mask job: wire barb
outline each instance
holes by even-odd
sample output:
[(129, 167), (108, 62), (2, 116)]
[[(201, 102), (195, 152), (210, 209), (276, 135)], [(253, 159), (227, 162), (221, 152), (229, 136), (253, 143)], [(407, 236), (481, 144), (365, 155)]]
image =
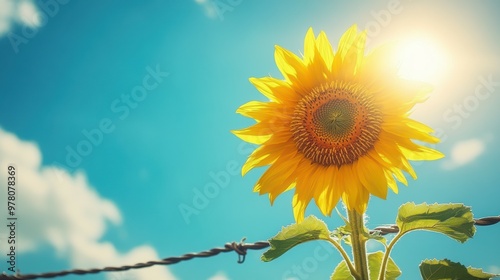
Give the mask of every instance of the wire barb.
[[(231, 247), (238, 255), (238, 259), (237, 263), (242, 264), (245, 260), (246, 254), (247, 249), (244, 246), (244, 242), (246, 239), (247, 238), (243, 238), (239, 244), (238, 244), (234, 242), (231, 243)], [(226, 245), (227, 247), (227, 244)]]
[[(239, 243), (233, 242), (224, 244), (224, 247), (213, 248), (209, 250), (196, 253), (190, 253), (177, 257), (171, 257), (156, 261), (150, 261), (143, 263), (139, 263), (132, 265), (128, 265), (117, 267), (109, 267), (89, 269), (85, 270), (81, 269), (66, 270), (57, 272), (52, 272), (36, 274), (23, 274), (17, 273), (13, 275), (8, 275), (4, 273), (0, 274), (0, 280), (28, 280), (40, 278), (52, 278), (74, 274), (79, 275), (90, 274), (94, 274), (102, 272), (113, 272), (124, 271), (132, 269), (137, 269), (154, 266), (155, 265), (169, 265), (178, 263), (182, 261), (190, 260), (194, 258), (202, 258), (211, 257), (222, 253), (234, 251), (238, 254), (238, 258), (237, 263), (242, 264), (245, 260), (247, 250), (259, 250), (264, 249), (270, 246), (269, 241), (261, 241), (253, 243), (244, 243), (245, 239), (244, 237)], [(397, 225), (388, 225), (375, 228), (369, 232), (372, 233), (378, 233), (382, 235), (400, 232)], [(478, 226), (486, 226), (496, 224), (500, 222), (500, 216), (493, 216), (491, 217), (486, 217), (474, 220), (474, 224)]]

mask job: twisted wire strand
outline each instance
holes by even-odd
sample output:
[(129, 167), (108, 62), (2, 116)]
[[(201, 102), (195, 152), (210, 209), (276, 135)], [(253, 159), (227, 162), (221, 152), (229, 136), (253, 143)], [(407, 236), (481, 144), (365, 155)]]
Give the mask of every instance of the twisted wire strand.
[[(392, 233), (398, 233), (400, 228), (396, 225), (388, 225), (386, 226), (382, 226), (372, 229), (374, 230), (370, 230), (370, 234), (378, 233), (381, 235), (386, 235)], [(489, 217), (485, 217), (477, 219), (474, 219), (474, 225), (479, 226), (487, 226), (496, 224), (500, 222), (500, 216), (493, 216)]]
[[(238, 264), (244, 263), (247, 250), (259, 250), (264, 249), (270, 246), (269, 241), (261, 241), (253, 243), (244, 243), (244, 239), (239, 243), (233, 242), (225, 244), (224, 247), (218, 247), (208, 250), (196, 253), (189, 253), (181, 256), (164, 258), (164, 259), (156, 261), (150, 261), (143, 263), (139, 263), (132, 265), (126, 265), (118, 267), (109, 267), (89, 269), (79, 269), (67, 270), (56, 272), (51, 272), (36, 274), (20, 274), (18, 273), (14, 275), (0, 274), (0, 280), (27, 280), (41, 278), (52, 278), (74, 274), (79, 275), (90, 274), (94, 274), (102, 272), (113, 272), (124, 271), (134, 269), (139, 269), (149, 267), (156, 265), (169, 265), (196, 258), (202, 258), (211, 257), (222, 253), (235, 251), (238, 255)], [(388, 225), (386, 226), (377, 227), (370, 231), (370, 233), (377, 233), (384, 235), (400, 232), (397, 225)], [(474, 224), (478, 226), (486, 226), (496, 224), (500, 222), (500, 216), (493, 216), (491, 217), (486, 217), (474, 220)]]

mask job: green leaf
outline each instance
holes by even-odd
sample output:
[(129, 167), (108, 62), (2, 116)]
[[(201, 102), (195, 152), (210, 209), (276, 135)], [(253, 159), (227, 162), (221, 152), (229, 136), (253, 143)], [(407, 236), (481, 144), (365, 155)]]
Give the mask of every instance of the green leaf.
[(426, 203), (417, 205), (413, 203), (406, 203), (399, 208), (397, 220), (396, 219), (397, 224), (400, 229), (400, 234), (403, 234), (413, 230), (427, 230), (442, 233), (462, 243), (473, 236), (475, 231), (473, 216), (470, 208), (465, 206), (462, 204), (437, 204), (427, 205)]
[(331, 280), (355, 280), (353, 276), (351, 274), (346, 263), (344, 259), (342, 262), (338, 264), (333, 273), (331, 276)]
[(424, 280), (451, 280), (455, 279), (466, 280), (478, 280), (491, 279), (497, 275), (483, 272), (481, 269), (479, 269), (468, 267), (468, 268), (461, 264), (453, 262), (449, 260), (445, 259), (446, 260), (424, 260), (420, 265), (420, 271), (422, 276)]
[(298, 244), (314, 240), (329, 240), (329, 231), (325, 223), (314, 216), (307, 216), (301, 223), (283, 227), (281, 231), (275, 236), (269, 240), (271, 248), (263, 254), (261, 258), (264, 261), (271, 261), (277, 258)]
[(373, 232), (375, 233), (369, 233), (368, 238), (371, 239), (372, 239), (384, 245), (385, 246), (387, 246), (387, 241), (385, 237), (378, 232)]
[[(368, 261), (370, 279), (378, 279), (381, 265), (384, 253), (378, 250), (377, 252), (371, 253), (367, 255)], [(351, 274), (345, 261), (342, 261), (335, 269), (331, 277), (332, 280), (354, 280), (354, 278)], [(385, 276), (385, 280), (394, 280), (402, 274), (399, 268), (390, 257), (388, 262)]]
[[(378, 279), (381, 265), (384, 254), (381, 250), (373, 253), (368, 254), (369, 269), (370, 279)], [(385, 280), (394, 280), (402, 274), (399, 268), (392, 259), (389, 257), (386, 270), (385, 276)]]
[(346, 225), (338, 227), (330, 233), (330, 236), (337, 241), (343, 241), (348, 245), (350, 246), (351, 245), (350, 236), (351, 231), (350, 226)]

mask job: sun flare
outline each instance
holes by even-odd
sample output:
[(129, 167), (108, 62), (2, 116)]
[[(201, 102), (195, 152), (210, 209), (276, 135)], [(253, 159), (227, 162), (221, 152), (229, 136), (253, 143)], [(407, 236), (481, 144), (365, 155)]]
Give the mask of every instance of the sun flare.
[(413, 39), (402, 43), (400, 46), (400, 50), (398, 54), (398, 58), (400, 62), (400, 69), (399, 74), (402, 78), (432, 83), (437, 83), (442, 77), (446, 67), (446, 57), (444, 52), (434, 43), (430, 41), (421, 39)]

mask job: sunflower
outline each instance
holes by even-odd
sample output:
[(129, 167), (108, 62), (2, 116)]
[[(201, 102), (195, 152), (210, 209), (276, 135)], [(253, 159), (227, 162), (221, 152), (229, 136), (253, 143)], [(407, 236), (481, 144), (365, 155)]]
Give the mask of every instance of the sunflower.
[(242, 169), (242, 176), (255, 167), (270, 166), (256, 183), (253, 191), (269, 195), (271, 205), (280, 194), (295, 188), (292, 204), (296, 221), (300, 222), (310, 201), (314, 198), (315, 203), (324, 215), (330, 215), (340, 198), (349, 210), (365, 213), (370, 193), (385, 200), (389, 188), (397, 194), (398, 190), (396, 181), (408, 185), (403, 170), (414, 179), (418, 178), (408, 160), (435, 160), (444, 156), (439, 152), (412, 141), (436, 143), (440, 140), (432, 135), (433, 129), (408, 117), (415, 104), (425, 101), (431, 89), (426, 83), (405, 80), (397, 76), (398, 68), (393, 58), (394, 46), (388, 45), (375, 49), (365, 57), (366, 32), (358, 32), (355, 24), (341, 38), (335, 53), (326, 35), (323, 31), (316, 38), (311, 27), (305, 37), (303, 59), (279, 46), (275, 46), (275, 61), (285, 80), (270, 77), (250, 78), (250, 82), (267, 98), (269, 102), (251, 101), (241, 106), (236, 112), (254, 119), (257, 123), (247, 128), (231, 131), (244, 141), (260, 145), (248, 158)]

